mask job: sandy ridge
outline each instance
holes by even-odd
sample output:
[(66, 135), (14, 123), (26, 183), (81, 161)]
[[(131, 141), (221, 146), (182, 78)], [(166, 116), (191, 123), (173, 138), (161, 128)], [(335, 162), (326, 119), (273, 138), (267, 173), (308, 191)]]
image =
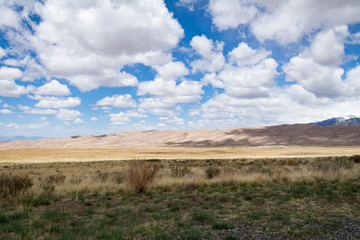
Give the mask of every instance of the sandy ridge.
[(189, 131), (190, 130), (144, 131), (123, 132), (117, 134), (77, 136), (66, 138), (31, 140), (23, 140), (4, 142), (0, 142), (0, 149), (40, 148), (75, 148), (79, 149), (96, 148), (155, 148), (178, 147), (232, 147), (236, 146), (243, 147), (272, 146), (332, 146), (360, 146), (360, 126), (339, 126), (335, 125), (327, 126), (319, 126), (308, 124), (296, 124), (294, 125), (284, 125), (263, 127), (245, 128), (235, 128), (220, 130), (200, 129)]

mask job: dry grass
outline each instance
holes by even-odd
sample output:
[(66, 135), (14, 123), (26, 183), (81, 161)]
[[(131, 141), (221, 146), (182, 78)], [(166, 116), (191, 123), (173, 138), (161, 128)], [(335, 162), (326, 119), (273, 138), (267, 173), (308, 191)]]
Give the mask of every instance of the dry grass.
[(10, 163), (35, 163), (58, 162), (108, 161), (111, 160), (134, 160), (138, 159), (142, 160), (149, 159), (227, 159), (250, 158), (278, 158), (301, 157), (317, 157), (340, 156), (348, 156), (360, 154), (360, 148), (334, 148), (292, 147), (265, 147), (249, 148), (246, 147), (242, 148), (173, 148), (139, 149), (132, 148), (130, 149), (123, 148), (117, 149), (24, 149), (0, 150), (0, 165)]
[(132, 163), (128, 170), (128, 183), (131, 188), (137, 193), (141, 193), (145, 192), (145, 191), (154, 180), (157, 173), (159, 169), (159, 165), (150, 165), (145, 162), (138, 162), (136, 163)]
[[(140, 161), (105, 161), (83, 162), (31, 163), (23, 164), (13, 163), (0, 165), (0, 175), (10, 173), (21, 176), (29, 176), (35, 185), (30, 190), (39, 193), (54, 186), (54, 192), (61, 194), (68, 192), (78, 192), (84, 190), (95, 192), (108, 192), (122, 190), (127, 191), (133, 182), (142, 181), (141, 177), (137, 181), (135, 176), (145, 176), (145, 180), (154, 181), (152, 185), (156, 187), (205, 185), (215, 183), (226, 183), (239, 182), (260, 184), (270, 182), (292, 182), (304, 180), (310, 181), (318, 179), (347, 181), (346, 180), (358, 177), (360, 173), (360, 164), (355, 162), (357, 158), (347, 157), (327, 157), (323, 158), (292, 158), (236, 159), (204, 160), (165, 160), (147, 161), (146, 166), (156, 166), (156, 170), (145, 171), (142, 167), (131, 167)], [(218, 168), (219, 172), (210, 179), (207, 170)], [(128, 180), (132, 173), (135, 179)], [(148, 185), (138, 188), (144, 190)]]

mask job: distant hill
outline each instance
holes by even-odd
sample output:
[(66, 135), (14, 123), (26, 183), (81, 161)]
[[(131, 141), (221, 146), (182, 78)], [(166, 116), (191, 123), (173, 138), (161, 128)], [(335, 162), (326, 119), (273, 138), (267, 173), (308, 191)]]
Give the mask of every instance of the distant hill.
[(294, 125), (284, 125), (264, 127), (242, 128), (241, 127), (228, 129), (218, 130), (209, 129), (185, 130), (149, 131), (143, 131), (125, 132), (114, 134), (100, 135), (75, 136), (67, 138), (45, 139), (30, 141), (20, 141), (0, 142), (0, 149), (33, 148), (116, 148), (140, 148), (173, 147), (246, 147), (269, 146), (352, 146), (360, 146), (360, 125), (344, 126), (335, 125), (323, 126), (318, 126), (311, 124), (296, 124)]
[(360, 125), (360, 118), (355, 117), (351, 116), (352, 117), (341, 117), (333, 118), (322, 121), (310, 123), (318, 126), (327, 126), (332, 125), (345, 126)]

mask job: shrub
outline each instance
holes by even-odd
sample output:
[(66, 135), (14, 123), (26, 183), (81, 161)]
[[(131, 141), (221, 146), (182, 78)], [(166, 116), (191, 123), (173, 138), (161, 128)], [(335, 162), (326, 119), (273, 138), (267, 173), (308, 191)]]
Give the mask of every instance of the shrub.
[(211, 179), (218, 176), (220, 173), (220, 169), (217, 167), (210, 167), (205, 170), (206, 176), (209, 179)]
[(58, 175), (53, 174), (55, 175), (51, 175), (47, 177), (46, 177), (45, 181), (47, 185), (56, 184), (60, 184), (64, 183), (64, 182), (66, 178), (66, 176), (61, 173), (56, 174)]
[(33, 183), (31, 179), (27, 176), (18, 176), (4, 175), (4, 174), (0, 176), (0, 197), (2, 198), (6, 198), (13, 197), (25, 192), (26, 191), (33, 186)]
[(354, 161), (356, 163), (360, 163), (360, 155), (354, 155), (350, 157), (350, 160)]
[(135, 163), (130, 166), (128, 172), (128, 183), (131, 188), (137, 193), (141, 193), (145, 192), (148, 187), (154, 180), (155, 176), (159, 169), (159, 168), (156, 164), (150, 165), (145, 162), (140, 162), (142, 163)]
[(190, 174), (191, 172), (191, 170), (187, 167), (186, 166), (182, 167), (176, 165), (172, 165), (174, 166), (171, 166), (171, 176), (174, 177), (183, 177)]

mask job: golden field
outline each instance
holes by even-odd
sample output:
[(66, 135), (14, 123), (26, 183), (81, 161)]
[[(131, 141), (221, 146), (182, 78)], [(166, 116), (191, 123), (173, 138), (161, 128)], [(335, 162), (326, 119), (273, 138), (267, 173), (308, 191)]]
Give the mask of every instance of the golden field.
[(232, 148), (130, 148), (108, 149), (63, 149), (59, 148), (55, 149), (20, 149), (0, 150), (0, 165), (12, 163), (34, 163), (69, 162), (78, 162), (120, 160), (168, 159), (171, 160), (178, 159), (182, 160), (187, 159), (236, 159), (249, 158), (253, 159), (264, 158), (315, 157), (344, 156), (348, 156), (360, 154), (360, 148), (354, 147), (324, 148), (326, 147), (253, 147), (255, 148), (241, 147), (237, 148)]

